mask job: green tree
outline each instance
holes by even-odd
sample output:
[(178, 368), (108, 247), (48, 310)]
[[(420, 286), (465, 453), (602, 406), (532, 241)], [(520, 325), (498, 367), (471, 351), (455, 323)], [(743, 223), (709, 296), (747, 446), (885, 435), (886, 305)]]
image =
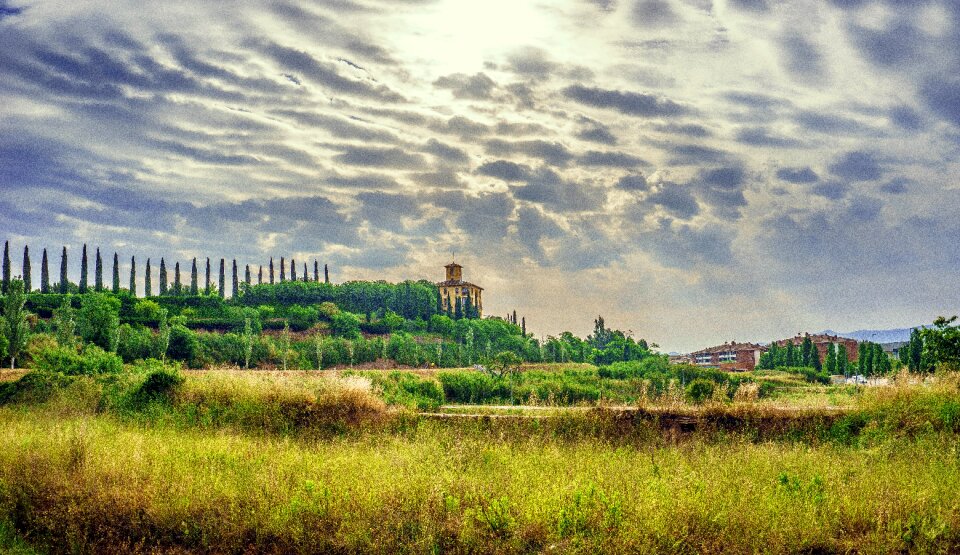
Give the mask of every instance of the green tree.
[(113, 257), (112, 280), (112, 292), (115, 294), (119, 294), (120, 290), (120, 274), (118, 253), (115, 252)]
[(60, 307), (54, 311), (53, 317), (55, 330), (58, 343), (62, 346), (74, 348), (76, 344), (75, 334), (76, 328), (76, 315), (71, 303), (70, 296), (68, 295), (63, 297)]
[(198, 274), (197, 261), (195, 256), (192, 260), (191, 272), (190, 295), (194, 296), (198, 295), (199, 291), (198, 282)]
[(837, 354), (836, 359), (837, 369), (837, 373), (847, 375), (848, 366), (849, 360), (845, 343), (837, 345)]
[(0, 320), (0, 334), (6, 339), (7, 347), (7, 354), (10, 359), (10, 368), (14, 370), (17, 358), (26, 347), (27, 341), (30, 334), (30, 329), (28, 321), (28, 313), (25, 308), (26, 298), (23, 280), (13, 279), (9, 283), (3, 304), (3, 316)]
[(288, 360), (290, 352), (290, 346), (291, 342), (290, 335), (290, 329), (289, 325), (285, 320), (283, 330), (281, 334), (280, 346), (283, 372), (288, 370)]
[(97, 293), (103, 291), (103, 268), (101, 254), (99, 248), (97, 248), (95, 258), (95, 271), (94, 288)]
[(801, 366), (806, 367), (812, 367), (813, 363), (812, 359), (817, 355), (811, 339), (809, 335), (805, 335), (801, 347)]
[(295, 259), (291, 259), (291, 271), (290, 273), (291, 277), (291, 281), (297, 282), (297, 277), (296, 264)]
[(867, 352), (869, 348), (869, 342), (865, 341), (861, 341), (858, 346), (858, 363), (859, 369), (861, 374), (867, 375), (869, 362)]
[(937, 364), (955, 370), (960, 369), (960, 326), (952, 325), (959, 318), (955, 316), (948, 318), (940, 316), (936, 319), (932, 328), (925, 329), (920, 333), (928, 355), (929, 365)]
[(825, 363), (825, 370), (829, 375), (833, 375), (837, 374), (837, 358), (836, 347), (833, 343), (829, 343), (827, 349), (827, 353)]
[(60, 271), (60, 277), (59, 288), (60, 294), (67, 294), (69, 285), (68, 279), (67, 266), (68, 260), (66, 247), (64, 245), (62, 252)]
[(131, 262), (129, 280), (129, 288), (130, 294), (134, 297), (136, 297), (136, 266), (135, 257), (131, 255)]
[(328, 284), (330, 283), (329, 272), (327, 264), (325, 264), (324, 267), (324, 282)]
[(272, 286), (275, 282), (274, 261), (272, 256), (271, 258), (270, 256), (269, 265), (269, 282)]
[(182, 286), (180, 269), (179, 262), (175, 263), (173, 295), (182, 295), (183, 291)]
[(145, 290), (144, 297), (152, 297), (152, 276), (151, 263), (149, 257), (146, 262), (144, 278), (145, 278)]
[(107, 351), (115, 352), (117, 344), (119, 325), (120, 300), (109, 295), (93, 293), (81, 297), (81, 306), (77, 326), (77, 331), (84, 342), (92, 343)]
[(250, 265), (246, 263), (245, 267), (245, 271), (244, 280), (245, 283), (248, 287), (252, 285), (251, 278), (251, 274)]
[(261, 265), (260, 264), (258, 274), (257, 285), (261, 285), (263, 282), (263, 266)]
[(84, 244), (82, 250), (81, 266), (81, 270), (79, 288), (79, 292), (82, 294), (88, 292), (88, 272), (87, 249), (86, 244)]
[(280, 274), (279, 278), (281, 283), (285, 282), (286, 281), (285, 266), (285, 258), (281, 256), (280, 261)]
[(41, 272), (41, 293), (46, 294), (50, 292), (49, 270), (48, 263), (48, 257), (46, 248), (44, 248), (42, 253)]
[(26, 293), (30, 293), (32, 290), (32, 278), (31, 263), (29, 253), (29, 247), (25, 245), (24, 250), (22, 266), (22, 276)]
[(219, 286), (218, 293), (221, 298), (224, 298), (226, 289), (225, 274), (225, 259), (221, 258), (219, 269)]
[(0, 290), (5, 295), (9, 289), (11, 281), (11, 264), (9, 254), (9, 240), (5, 241), (3, 260), (2, 288)]
[(244, 330), (242, 336), (242, 340), (244, 351), (244, 368), (249, 370), (252, 354), (254, 338), (250, 318), (244, 318)]
[(909, 346), (909, 363), (908, 367), (911, 372), (918, 373), (927, 369), (923, 367), (924, 339), (919, 328), (915, 328), (911, 330)]
[(167, 294), (168, 290), (167, 272), (164, 259), (162, 256), (161, 260), (159, 272), (159, 295), (163, 296)]
[(233, 259), (232, 268), (232, 282), (231, 297), (235, 299), (237, 298), (239, 289), (238, 270), (236, 259)]
[(205, 283), (204, 294), (208, 296), (211, 294), (211, 289), (212, 285), (211, 280), (211, 266), (209, 256), (206, 258)]
[(318, 261), (314, 261), (313, 281), (315, 282), (319, 282), (319, 265)]
[(158, 311), (158, 333), (156, 338), (157, 356), (165, 363), (166, 356), (169, 349), (171, 330), (168, 318), (168, 312), (165, 308)]

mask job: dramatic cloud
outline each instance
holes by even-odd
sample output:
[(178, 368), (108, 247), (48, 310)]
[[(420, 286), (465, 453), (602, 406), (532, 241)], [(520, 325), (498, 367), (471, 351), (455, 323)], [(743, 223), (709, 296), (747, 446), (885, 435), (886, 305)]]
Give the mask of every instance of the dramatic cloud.
[(674, 101), (651, 94), (628, 92), (588, 87), (581, 85), (573, 85), (563, 90), (563, 94), (569, 98), (586, 105), (603, 108), (613, 109), (625, 114), (646, 117), (674, 117), (687, 114), (689, 109)]

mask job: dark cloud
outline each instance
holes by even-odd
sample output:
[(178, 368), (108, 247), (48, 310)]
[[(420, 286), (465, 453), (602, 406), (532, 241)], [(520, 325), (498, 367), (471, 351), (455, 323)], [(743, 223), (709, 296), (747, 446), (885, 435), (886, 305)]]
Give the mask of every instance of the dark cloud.
[(781, 42), (781, 50), (785, 67), (789, 72), (802, 81), (815, 82), (820, 82), (825, 75), (824, 59), (817, 46), (806, 37), (799, 34), (791, 34), (784, 37)]
[(646, 117), (675, 117), (690, 114), (690, 109), (674, 101), (655, 95), (589, 87), (581, 85), (572, 85), (562, 90), (565, 96), (580, 103), (601, 108), (613, 109), (625, 114)]
[(517, 236), (518, 240), (528, 253), (539, 263), (545, 265), (550, 264), (541, 242), (545, 238), (558, 238), (564, 235), (562, 228), (551, 218), (539, 209), (533, 206), (525, 206), (517, 209)]
[(445, 133), (465, 137), (474, 137), (489, 134), (490, 130), (488, 126), (470, 119), (463, 116), (454, 116), (441, 123), (431, 126), (431, 129)]
[(477, 170), (478, 174), (497, 178), (506, 181), (527, 181), (533, 178), (533, 170), (529, 166), (504, 160), (498, 160), (482, 164)]
[(762, 93), (746, 91), (733, 91), (724, 94), (723, 98), (728, 101), (735, 104), (755, 109), (768, 110), (776, 108), (787, 107), (792, 104), (789, 100), (772, 96)]
[(24, 12), (24, 8), (12, 6), (8, 4), (6, 0), (2, 0), (4, 1), (0, 1), (0, 20), (10, 17), (19, 15)]
[(645, 177), (641, 174), (628, 174), (619, 178), (615, 186), (620, 190), (633, 192), (634, 191), (646, 191), (649, 189), (649, 185)]
[(802, 143), (796, 139), (777, 135), (773, 133), (768, 129), (763, 127), (750, 127), (739, 129), (736, 134), (736, 140), (741, 143), (755, 146), (775, 148), (794, 148), (800, 146)]
[(870, 197), (857, 197), (851, 199), (846, 212), (847, 219), (852, 223), (861, 223), (876, 220), (879, 216), (882, 209), (883, 203), (878, 199)]
[(507, 141), (499, 139), (492, 139), (485, 142), (484, 146), (487, 153), (499, 156), (508, 156), (512, 154), (521, 154), (533, 158), (539, 159), (553, 166), (563, 167), (575, 157), (563, 144), (556, 142), (551, 142), (540, 140)]
[(819, 180), (819, 176), (809, 167), (796, 168), (781, 168), (777, 170), (776, 175), (781, 180), (796, 184), (803, 184), (814, 183)]
[(692, 123), (682, 124), (671, 123), (658, 125), (653, 128), (662, 133), (683, 135), (688, 137), (701, 138), (705, 138), (713, 135), (707, 128), (700, 124), (690, 124)]
[(920, 130), (924, 125), (923, 119), (917, 111), (908, 106), (898, 106), (891, 109), (889, 113), (889, 117), (891, 122), (898, 127), (905, 130), (912, 131)]
[(809, 130), (831, 135), (842, 134), (851, 134), (849, 135), (872, 133), (872, 131), (869, 127), (857, 120), (845, 116), (817, 111), (801, 111), (796, 118), (797, 122)]
[(812, 187), (811, 191), (815, 194), (831, 200), (839, 200), (847, 196), (851, 188), (847, 183), (836, 181), (829, 181), (827, 182), (817, 183)]
[(696, 215), (700, 212), (700, 208), (689, 187), (672, 183), (662, 183), (655, 191), (646, 197), (647, 201), (662, 207), (669, 213), (678, 218), (684, 219), (688, 219)]
[(885, 193), (892, 194), (905, 194), (908, 190), (908, 186), (913, 182), (907, 178), (899, 177), (891, 180), (881, 185), (880, 190)]
[(372, 147), (347, 145), (338, 148), (342, 152), (332, 157), (335, 161), (354, 166), (411, 169), (420, 169), (427, 166), (426, 161), (422, 155), (409, 153), (399, 147)]
[(717, 226), (699, 228), (688, 224), (673, 222), (669, 218), (661, 220), (657, 229), (643, 234), (641, 240), (646, 247), (657, 254), (657, 261), (671, 267), (687, 269), (704, 265), (719, 266), (729, 266), (735, 263), (732, 252), (732, 237), (729, 231)]
[(673, 156), (669, 162), (671, 164), (684, 165), (682, 164), (697, 165), (702, 165), (724, 161), (728, 156), (727, 152), (714, 148), (696, 144), (669, 144), (662, 147)]
[(424, 199), (439, 207), (447, 209), (454, 215), (457, 227), (470, 234), (476, 239), (498, 243), (508, 234), (511, 218), (516, 207), (516, 203), (511, 196), (505, 193), (489, 193), (476, 196), (466, 194), (461, 191), (444, 191), (425, 196)]
[(955, 74), (941, 74), (927, 79), (920, 88), (920, 94), (927, 107), (940, 118), (960, 128), (960, 78)]
[(609, 145), (614, 145), (618, 142), (616, 136), (605, 126), (598, 125), (590, 127), (584, 128), (577, 131), (576, 136), (582, 140)]
[(429, 153), (446, 162), (457, 164), (465, 164), (469, 162), (469, 157), (465, 150), (441, 142), (431, 137), (424, 147), (423, 152)]
[(883, 67), (893, 67), (917, 61), (918, 49), (927, 41), (912, 24), (900, 18), (896, 18), (893, 24), (881, 29), (862, 28), (858, 27), (852, 29), (851, 33), (860, 49), (871, 62)]
[(738, 165), (705, 170), (701, 172), (698, 182), (700, 199), (709, 206), (719, 215), (725, 219), (738, 219), (741, 215), (741, 208), (747, 205), (743, 192), (747, 177), (745, 169)]
[(645, 27), (660, 27), (675, 24), (678, 20), (678, 16), (668, 0), (635, 0), (631, 12), (632, 21), (638, 26)]
[(591, 186), (566, 180), (555, 172), (547, 168), (538, 169), (530, 180), (523, 186), (511, 186), (511, 190), (517, 199), (540, 204), (559, 212), (576, 212), (594, 210), (599, 209), (604, 200), (604, 194), (602, 190)]
[(319, 112), (296, 109), (277, 109), (270, 113), (286, 120), (291, 121), (301, 128), (323, 128), (336, 138), (373, 142), (383, 142), (388, 143), (398, 141), (398, 137), (393, 133), (386, 130), (368, 125), (361, 125), (357, 120), (343, 117), (324, 114)]
[(398, 232), (403, 230), (403, 218), (419, 218), (423, 212), (423, 207), (418, 199), (414, 195), (389, 193), (381, 191), (360, 192), (355, 198), (362, 204), (359, 213), (361, 218), (380, 228)]
[(828, 166), (831, 173), (838, 177), (852, 182), (861, 181), (871, 181), (879, 179), (883, 176), (884, 172), (874, 154), (867, 152), (855, 151), (845, 153)]
[(770, 9), (767, 0), (730, 0), (729, 4), (742, 10), (757, 12), (766, 12)]
[(580, 166), (596, 166), (622, 168), (634, 168), (638, 166), (648, 164), (645, 160), (627, 153), (611, 151), (588, 151), (579, 157), (577, 161)]
[(490, 99), (498, 85), (491, 78), (484, 73), (480, 72), (471, 76), (461, 73), (457, 73), (441, 77), (434, 81), (433, 85), (438, 88), (449, 89), (455, 98), (459, 98), (479, 100)]

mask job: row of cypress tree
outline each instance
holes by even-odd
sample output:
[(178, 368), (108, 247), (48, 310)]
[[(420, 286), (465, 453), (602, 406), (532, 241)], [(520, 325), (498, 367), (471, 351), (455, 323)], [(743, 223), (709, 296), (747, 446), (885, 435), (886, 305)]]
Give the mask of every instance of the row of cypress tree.
[[(166, 261), (161, 257), (159, 272), (159, 283), (158, 294), (163, 295), (200, 295), (201, 291), (198, 278), (197, 258), (192, 259), (189, 288), (182, 285), (180, 263), (176, 261), (173, 272), (173, 283), (169, 282)], [(41, 264), (40, 293), (58, 292), (64, 294), (69, 292), (67, 249), (64, 245), (61, 256), (59, 281), (51, 286), (47, 249), (43, 250)], [(121, 292), (119, 255), (115, 252), (113, 256), (112, 283), (110, 288), (105, 287), (103, 279), (103, 261), (99, 247), (95, 254), (93, 290), (98, 292), (108, 290), (117, 293)], [(307, 263), (303, 263), (303, 270), (298, 277), (296, 260), (290, 259), (289, 281), (320, 282), (320, 269), (318, 261), (314, 261), (311, 277)], [(8, 291), (11, 279), (11, 264), (8, 241), (5, 241), (0, 288), (4, 294)], [(22, 267), (22, 278), (26, 292), (33, 292), (32, 270), (29, 246), (24, 246)], [(85, 243), (82, 249), (79, 288), (80, 293), (90, 292), (87, 247)], [(277, 282), (273, 256), (268, 264), (268, 281), (264, 282), (264, 267), (260, 265), (257, 276), (257, 284)], [(221, 258), (219, 265), (219, 281), (216, 293), (224, 298), (226, 290), (226, 259)], [(144, 277), (144, 296), (153, 296), (151, 259), (147, 258)], [(211, 260), (207, 257), (202, 294), (209, 295), (213, 293), (213, 285), (211, 279)], [(131, 256), (128, 291), (135, 296), (137, 271), (136, 258)], [(234, 297), (239, 293), (238, 262), (233, 258), (231, 290)], [(279, 266), (279, 282), (287, 281), (287, 264), (285, 258), (281, 256)], [(250, 265), (246, 264), (243, 282), (249, 286), (253, 284)], [(330, 283), (328, 266), (323, 264), (323, 279), (325, 283)]]

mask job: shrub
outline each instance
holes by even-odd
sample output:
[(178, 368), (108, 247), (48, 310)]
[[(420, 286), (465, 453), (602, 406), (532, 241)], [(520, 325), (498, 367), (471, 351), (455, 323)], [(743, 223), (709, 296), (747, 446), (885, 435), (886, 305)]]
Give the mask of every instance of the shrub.
[(331, 329), (334, 334), (341, 337), (352, 339), (360, 336), (360, 318), (354, 314), (347, 312), (341, 312), (331, 317)]
[(362, 374), (371, 379), (372, 384), (379, 392), (386, 403), (393, 405), (399, 405), (420, 410), (434, 410), (444, 402), (444, 392), (440, 385), (435, 380), (423, 378), (411, 373), (394, 371), (387, 374), (380, 372)]
[(330, 320), (336, 315), (340, 313), (340, 309), (333, 302), (324, 302), (318, 305), (318, 310), (321, 316), (328, 320)]
[(702, 403), (713, 395), (715, 385), (714, 382), (704, 378), (697, 378), (688, 384), (685, 391), (686, 397), (691, 401), (698, 404)]
[(89, 344), (84, 347), (83, 352), (77, 352), (74, 348), (61, 346), (51, 347), (36, 352), (35, 365), (39, 371), (54, 373), (62, 373), (66, 375), (86, 375), (120, 373), (123, 368), (123, 363), (120, 357), (113, 353), (107, 352), (97, 345)]
[(171, 326), (170, 332), (169, 345), (166, 353), (168, 357), (177, 360), (185, 361), (189, 364), (193, 364), (196, 360), (199, 347), (199, 344), (196, 333), (180, 324)]
[(84, 342), (92, 343), (108, 351), (116, 351), (119, 323), (120, 300), (109, 294), (90, 293), (82, 296), (81, 303), (81, 308), (79, 312), (77, 330)]
[(142, 325), (134, 327), (129, 324), (124, 324), (119, 327), (118, 333), (117, 354), (126, 362), (131, 362), (152, 357), (156, 348), (156, 340), (151, 330)]
[(296, 305), (292, 305), (286, 309), (286, 316), (291, 329), (295, 331), (303, 331), (309, 329), (319, 321), (319, 314), (317, 310), (311, 307), (307, 307)]
[(178, 366), (168, 367), (163, 365), (159, 365), (160, 367), (149, 373), (145, 381), (134, 394), (134, 399), (138, 402), (143, 403), (163, 399), (169, 399), (179, 386), (183, 384), (185, 379)]

